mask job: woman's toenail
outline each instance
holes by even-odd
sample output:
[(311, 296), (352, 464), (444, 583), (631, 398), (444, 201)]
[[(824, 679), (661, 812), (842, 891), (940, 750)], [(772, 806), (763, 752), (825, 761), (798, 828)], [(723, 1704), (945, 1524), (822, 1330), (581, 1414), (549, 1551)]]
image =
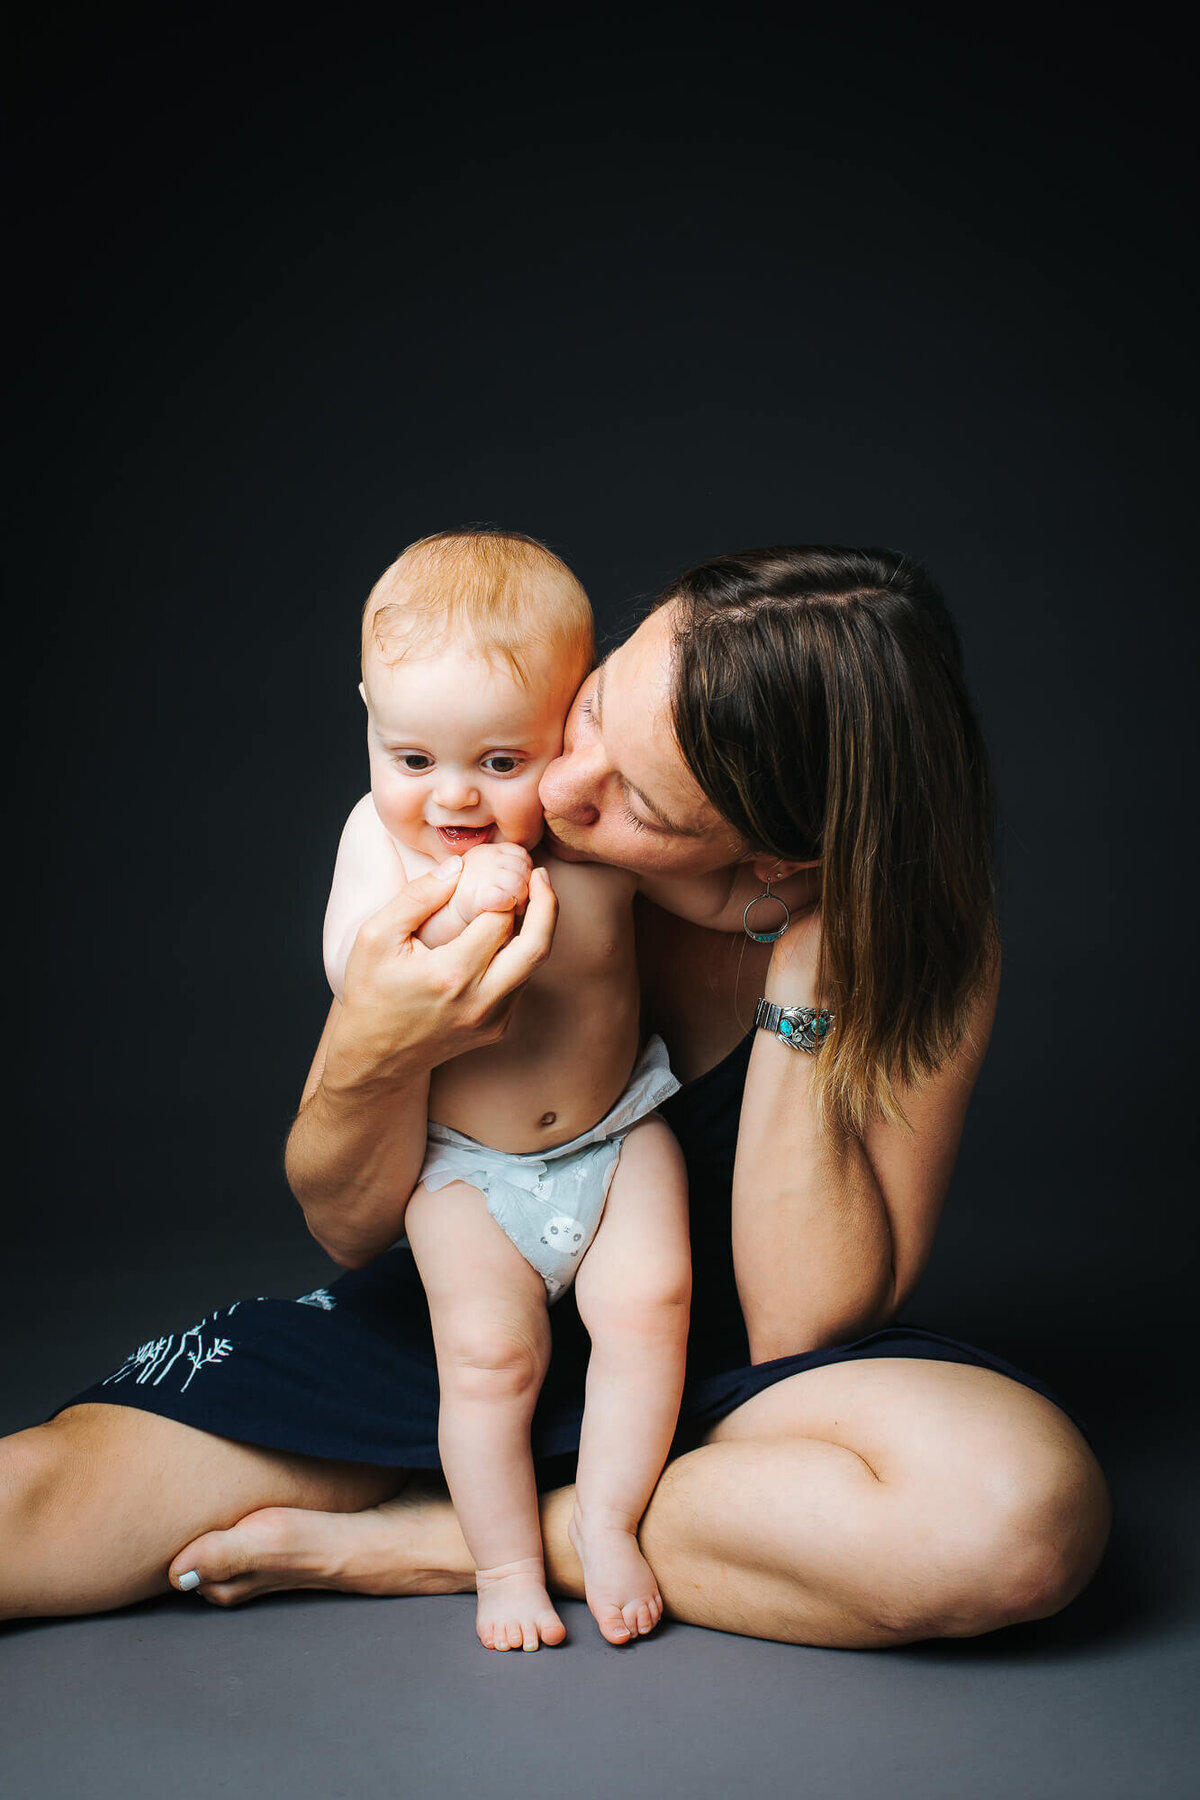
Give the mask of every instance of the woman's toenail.
[(180, 1591), (191, 1591), (200, 1586), (201, 1577), (197, 1571), (190, 1570), (179, 1576), (177, 1586)]

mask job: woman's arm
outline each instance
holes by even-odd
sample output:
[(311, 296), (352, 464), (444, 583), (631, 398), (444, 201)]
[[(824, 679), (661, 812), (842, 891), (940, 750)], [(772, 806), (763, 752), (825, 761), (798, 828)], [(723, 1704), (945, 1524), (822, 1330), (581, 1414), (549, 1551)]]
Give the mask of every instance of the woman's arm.
[[(733, 1248), (736, 1277), (754, 1362), (761, 1362), (861, 1336), (889, 1322), (914, 1288), (928, 1257), (959, 1144), (970, 1095), (986, 1049), (996, 1002), (996, 983), (977, 1000), (968, 1035), (950, 1065), (920, 1088), (900, 1095), (912, 1130), (879, 1120), (860, 1139), (817, 1129), (811, 1093), (813, 1058), (760, 1031), (752, 1051), (740, 1124), (733, 1190)], [(820, 924), (811, 916), (796, 920), (773, 954), (765, 995), (780, 1006), (816, 1005), (814, 979)]]
[(413, 936), (423, 921), (449, 901), (462, 864), (459, 858), (409, 884), (359, 930), (346, 967), (344, 999), (331, 1007), (288, 1141), (285, 1162), (287, 1176), (312, 1234), (334, 1260), (346, 1267), (363, 1266), (395, 1241), (424, 1156), (429, 1076), (433, 1068), (461, 1053), (501, 1039), (516, 992), (549, 954), (556, 918), (556, 902), (545, 872), (535, 872), (521, 929), (514, 934), (512, 913), (482, 913), (451, 943), (429, 950)]

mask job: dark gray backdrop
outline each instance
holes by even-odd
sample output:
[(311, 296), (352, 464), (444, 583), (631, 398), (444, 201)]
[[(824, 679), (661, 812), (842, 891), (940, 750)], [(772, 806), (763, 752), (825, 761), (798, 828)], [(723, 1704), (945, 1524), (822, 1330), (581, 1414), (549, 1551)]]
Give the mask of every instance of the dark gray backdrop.
[(282, 1182), (280, 1150), (327, 1004), (318, 937), (338, 827), (367, 780), (356, 669), (357, 611), (373, 578), (408, 539), (451, 523), (491, 519), (543, 536), (580, 572), (610, 642), (669, 574), (706, 554), (770, 540), (888, 543), (928, 559), (958, 616), (1002, 796), (1003, 1005), (935, 1256), (912, 1316), (988, 1344), (1062, 1384), (1111, 1450), (1170, 1427), (1190, 1301), (1192, 850), (1191, 376), (1178, 48), (1147, 24), (1136, 40), (1089, 37), (1046, 13), (967, 37), (886, 12), (497, 9), (456, 6), (437, 20), (252, 30), (244, 13), (171, 23), (160, 12), (44, 13), (27, 29), (19, 142), (17, 612), (27, 636), (10, 681), (27, 711), (15, 754), (19, 1121), (29, 1153), (7, 1232), (19, 1258), (10, 1423), (25, 1422), (122, 1358), (129, 1345), (247, 1292), (296, 1292), (329, 1274)]
[(542, 535), (580, 571), (610, 642), (668, 575), (705, 554), (774, 539), (890, 543), (929, 560), (958, 615), (1002, 796), (1003, 1001), (937, 1248), (911, 1316), (991, 1346), (1056, 1382), (1088, 1421), (1118, 1502), (1112, 1550), (1084, 1600), (1047, 1624), (881, 1655), (793, 1649), (670, 1625), (637, 1650), (612, 1652), (571, 1602), (567, 1650), (513, 1661), (474, 1649), (470, 1597), (392, 1603), (306, 1594), (223, 1615), (177, 1594), (104, 1620), (55, 1621), (5, 1632), (4, 1787), (31, 1800), (287, 1791), (294, 1800), (405, 1794), (766, 1796), (1117, 1800), (1194, 1788), (1195, 1453), (1180, 1424), (1192, 1392), (1194, 865), (1193, 249), (1185, 222), (1190, 62), (1158, 14), (1013, 9), (574, 7), (448, 7), (435, 19), (326, 12), (316, 26), (236, 9), (45, 5), (17, 28), (16, 220), (7, 240), (19, 318), (7, 341), (15, 384), (10, 687), (19, 706), (12, 770), (13, 1135), (24, 1148), (7, 1187), (3, 1425), (35, 1421), (143, 1341), (246, 1293), (296, 1294), (331, 1275), (283, 1184), (281, 1148), (326, 1006), (318, 936), (338, 828), (367, 779), (355, 670), (358, 608), (371, 580), (409, 538), (451, 523), (490, 518)]

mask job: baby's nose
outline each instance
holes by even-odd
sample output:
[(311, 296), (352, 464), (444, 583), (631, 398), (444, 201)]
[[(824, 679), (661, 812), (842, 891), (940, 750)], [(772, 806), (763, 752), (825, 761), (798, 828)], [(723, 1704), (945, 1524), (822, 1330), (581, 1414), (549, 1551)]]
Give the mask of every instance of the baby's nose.
[(435, 786), (435, 801), (448, 810), (454, 809), (458, 810), (474, 807), (479, 804), (479, 790), (465, 773), (444, 770)]

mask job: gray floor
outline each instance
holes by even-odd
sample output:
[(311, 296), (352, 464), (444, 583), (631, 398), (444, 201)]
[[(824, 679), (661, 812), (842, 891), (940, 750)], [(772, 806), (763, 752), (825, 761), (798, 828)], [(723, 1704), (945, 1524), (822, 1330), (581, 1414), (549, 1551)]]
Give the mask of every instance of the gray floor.
[[(488, 1655), (474, 1646), (470, 1598), (390, 1601), (319, 1595), (284, 1596), (224, 1614), (182, 1595), (102, 1618), (19, 1625), (0, 1633), (0, 1790), (8, 1800), (143, 1800), (239, 1793), (317, 1800), (396, 1793), (408, 1796), (599, 1796), (808, 1794), (839, 1800), (879, 1793), (930, 1800), (1147, 1800), (1196, 1794), (1200, 1747), (1193, 1722), (1197, 1681), (1196, 1459), (1181, 1452), (1177, 1422), (1185, 1393), (1148, 1388), (1094, 1342), (1075, 1368), (1053, 1368), (1027, 1314), (1026, 1361), (1054, 1373), (1085, 1406), (1113, 1485), (1119, 1519), (1109, 1556), (1092, 1589), (1061, 1618), (982, 1639), (874, 1655), (797, 1649), (669, 1624), (657, 1638), (624, 1653), (603, 1645), (582, 1606), (568, 1606), (569, 1646), (533, 1657)], [(4, 1365), (21, 1371), (22, 1402), (9, 1397), (0, 1426), (24, 1425), (124, 1354), (131, 1322), (161, 1308), (162, 1272), (133, 1271), (98, 1295), (84, 1270), (57, 1299), (72, 1332), (48, 1333), (34, 1310), (9, 1317), (16, 1336)], [(303, 1291), (315, 1252), (301, 1245), (282, 1269), (278, 1244), (244, 1248), (241, 1265), (196, 1263), (175, 1271), (171, 1313), (231, 1291), (261, 1292), (268, 1262), (282, 1278), (273, 1291)], [(1000, 1322), (977, 1319), (979, 1340), (993, 1343)], [(962, 1331), (944, 1295), (938, 1325)]]
[(1089, 1596), (1061, 1620), (964, 1643), (873, 1655), (796, 1649), (677, 1626), (629, 1652), (602, 1645), (582, 1605), (566, 1607), (571, 1643), (552, 1655), (492, 1657), (474, 1647), (470, 1598), (373, 1602), (338, 1596), (289, 1596), (225, 1614), (181, 1597), (121, 1614), (10, 1629), (2, 1648), (5, 1697), (0, 1783), (11, 1800), (255, 1793), (300, 1799), (393, 1793), (435, 1796), (696, 1796), (791, 1793), (850, 1800), (878, 1792), (936, 1800), (1182, 1797), (1197, 1792), (1196, 1633), (1188, 1630), (1178, 1571), (1167, 1553), (1187, 1515), (1165, 1461), (1125, 1485), (1122, 1528), (1107, 1567)]

